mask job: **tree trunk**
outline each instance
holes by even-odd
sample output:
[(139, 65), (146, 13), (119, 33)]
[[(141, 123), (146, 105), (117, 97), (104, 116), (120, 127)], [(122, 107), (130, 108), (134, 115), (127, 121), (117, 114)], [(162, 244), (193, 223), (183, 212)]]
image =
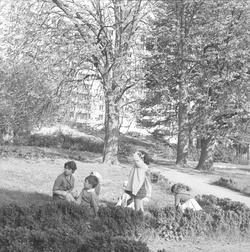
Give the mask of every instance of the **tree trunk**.
[(179, 107), (178, 116), (178, 121), (179, 131), (178, 136), (177, 153), (177, 157), (176, 164), (183, 166), (184, 166), (187, 164), (187, 160), (189, 144), (189, 126), (188, 121), (187, 108), (185, 104), (181, 103), (180, 103)]
[(119, 135), (119, 112), (117, 104), (113, 101), (110, 102), (110, 100), (106, 98), (105, 107), (105, 134), (104, 145), (103, 158), (103, 162), (108, 164), (115, 165), (119, 164), (118, 157), (117, 158), (118, 153)]
[(201, 140), (201, 153), (198, 165), (197, 166), (195, 169), (202, 170), (213, 170), (213, 158), (215, 143), (215, 141), (213, 137), (208, 137), (210, 138), (202, 139)]
[(179, 165), (184, 166), (187, 164), (187, 160), (189, 144), (189, 129), (188, 104), (188, 89), (187, 82), (184, 77), (184, 72), (186, 68), (184, 61), (186, 51), (185, 44), (185, 38), (187, 30), (185, 24), (185, 15), (184, 13), (185, 5), (183, 0), (178, 7), (177, 5), (176, 16), (178, 20), (179, 36), (179, 51), (177, 56), (180, 60), (177, 66), (177, 74), (179, 90), (178, 93), (179, 104), (178, 115), (178, 125), (179, 131), (178, 135), (177, 154), (176, 164)]

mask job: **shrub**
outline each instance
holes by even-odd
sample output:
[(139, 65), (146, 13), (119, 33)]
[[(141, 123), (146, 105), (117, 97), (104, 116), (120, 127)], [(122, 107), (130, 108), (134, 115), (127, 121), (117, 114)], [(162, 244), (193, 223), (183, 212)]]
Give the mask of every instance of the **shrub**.
[(197, 147), (191, 146), (190, 147), (188, 153), (188, 159), (191, 160), (195, 161), (199, 161), (200, 155), (200, 149), (195, 148)]
[(4, 205), (0, 210), (0, 251), (47, 251), (73, 251), (99, 251), (103, 248), (101, 251), (122, 251), (126, 252), (133, 251), (149, 251), (145, 243), (137, 242), (131, 240), (143, 222), (143, 214), (128, 208), (114, 207), (101, 208), (99, 213), (100, 217), (97, 221), (91, 217), (91, 211), (81, 206), (76, 205), (72, 203), (62, 202), (51, 202), (45, 204), (26, 206), (19, 206), (15, 204)]
[(0, 239), (0, 243), (1, 251), (28, 251), (32, 252), (37, 251), (60, 251), (64, 252), (72, 251), (76, 251), (78, 247), (82, 244), (82, 238), (78, 235), (72, 230), (65, 227), (66, 228), (59, 227), (55, 229), (51, 228), (44, 230), (40, 230), (30, 229), (25, 227), (21, 227), (15, 228), (5, 227), (1, 232)]
[(130, 208), (126, 208), (119, 206), (108, 206), (100, 209), (98, 213), (99, 216), (101, 221), (101, 228), (102, 226), (104, 232), (108, 232), (112, 235), (114, 235), (133, 236), (142, 225), (143, 223), (143, 213), (140, 211), (134, 211), (134, 210)]
[(100, 153), (103, 151), (103, 147), (104, 143), (101, 141), (97, 141), (89, 138), (83, 137), (72, 137), (71, 135), (62, 133), (63, 132), (57, 132), (56, 134), (52, 135), (45, 135), (35, 134), (28, 136), (28, 140), (26, 141), (26, 145), (30, 146), (47, 147), (56, 147), (60, 146), (64, 149), (76, 150), (81, 151), (87, 151), (91, 152)]
[(240, 202), (235, 202), (228, 199), (220, 199), (214, 196), (203, 195), (197, 197), (197, 201), (202, 207), (204, 211), (194, 211), (187, 208), (183, 214), (176, 211), (174, 207), (168, 207), (161, 209), (149, 209), (153, 216), (158, 220), (159, 226), (158, 230), (159, 234), (167, 240), (175, 239), (177, 240), (181, 240), (185, 237), (192, 236), (205, 235), (210, 236), (216, 234), (222, 234), (226, 235), (237, 234), (241, 236), (247, 236), (250, 232), (250, 209)]
[(160, 173), (161, 172), (151, 172), (150, 175), (150, 180), (152, 183), (156, 183), (160, 180), (164, 178), (163, 177)]
[(55, 228), (60, 227), (62, 223), (69, 226), (79, 233), (84, 231), (85, 221), (89, 218), (90, 214), (89, 210), (82, 207), (74, 204), (70, 204), (66, 202), (52, 202), (50, 203), (42, 204), (38, 205), (24, 206), (19, 206), (16, 204), (9, 204), (4, 206), (0, 208), (0, 225), (3, 227), (10, 227), (15, 228), (20, 227), (24, 227), (32, 229), (37, 229), (44, 230), (48, 228)]
[(125, 157), (130, 156), (133, 154), (134, 150), (132, 144), (127, 142), (124, 138), (121, 138), (120, 141), (118, 151), (119, 156)]
[(113, 251), (116, 252), (148, 252), (150, 251), (145, 243), (138, 241), (131, 240), (127, 239), (125, 239), (122, 237), (116, 237), (110, 236), (106, 233), (102, 233), (104, 234), (97, 234), (90, 238), (85, 240), (84, 244), (82, 246), (77, 252), (100, 252), (98, 251), (107, 252)]
[(30, 146), (47, 147), (57, 147), (59, 144), (59, 140), (56, 136), (52, 135), (47, 135), (33, 134), (28, 136), (27, 145)]
[(245, 195), (249, 196), (250, 194), (250, 187), (248, 186), (242, 187), (244, 186), (239, 186), (234, 180), (221, 177), (218, 181), (214, 181), (212, 184), (223, 187), (227, 188), (234, 191), (240, 192)]
[(248, 165), (248, 159), (247, 161), (246, 155), (236, 155), (236, 151), (235, 148), (226, 146), (222, 144), (218, 144), (220, 145), (216, 146), (214, 156), (214, 162), (235, 163), (234, 164)]
[(100, 153), (103, 151), (103, 147), (104, 143), (99, 141), (94, 140), (89, 138), (83, 137), (72, 137), (71, 135), (67, 134), (63, 134), (62, 132), (58, 132), (57, 135), (57, 136), (60, 140), (61, 146), (63, 149), (68, 149), (82, 151), (86, 151)]

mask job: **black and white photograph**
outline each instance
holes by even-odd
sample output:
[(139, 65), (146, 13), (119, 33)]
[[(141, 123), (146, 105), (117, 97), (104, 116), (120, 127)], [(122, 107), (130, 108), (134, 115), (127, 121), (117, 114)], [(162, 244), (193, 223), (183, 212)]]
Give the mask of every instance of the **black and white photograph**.
[(250, 252), (250, 0), (0, 0), (0, 252)]

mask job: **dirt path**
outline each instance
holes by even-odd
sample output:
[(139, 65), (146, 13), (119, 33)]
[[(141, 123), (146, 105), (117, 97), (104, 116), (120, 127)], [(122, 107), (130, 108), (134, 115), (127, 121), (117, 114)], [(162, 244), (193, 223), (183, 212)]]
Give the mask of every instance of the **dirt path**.
[[(171, 184), (179, 182), (184, 184), (190, 186), (194, 195), (200, 194), (204, 194), (209, 195), (211, 194), (220, 198), (229, 198), (234, 201), (238, 201), (244, 203), (250, 208), (250, 197), (247, 197), (240, 194), (231, 190), (210, 184), (210, 183), (214, 181), (215, 176), (210, 174), (205, 174), (196, 170), (192, 169), (184, 169), (167, 167), (166, 165), (152, 164), (150, 167), (153, 172), (160, 172), (163, 177), (168, 179)], [(158, 237), (148, 241), (148, 247), (154, 252), (158, 251), (160, 249), (165, 249), (166, 252), (177, 252), (181, 251), (186, 252), (229, 252), (233, 251), (238, 252), (246, 252), (250, 251), (250, 241), (246, 242), (222, 241), (214, 240), (194, 241), (184, 240), (180, 242), (170, 241), (166, 241)]]
[(151, 167), (152, 171), (156, 172), (160, 172), (162, 176), (166, 178), (172, 183), (176, 183), (178, 182), (183, 183), (188, 186), (192, 188), (192, 191), (195, 195), (200, 194), (213, 195), (220, 198), (227, 198), (244, 203), (249, 207), (250, 207), (250, 197), (245, 196), (237, 192), (221, 187), (209, 184), (212, 182), (210, 177), (203, 174), (196, 170), (188, 171), (188, 173), (183, 169), (184, 170), (179, 170), (171, 168), (167, 168), (166, 166), (160, 165), (152, 165)]

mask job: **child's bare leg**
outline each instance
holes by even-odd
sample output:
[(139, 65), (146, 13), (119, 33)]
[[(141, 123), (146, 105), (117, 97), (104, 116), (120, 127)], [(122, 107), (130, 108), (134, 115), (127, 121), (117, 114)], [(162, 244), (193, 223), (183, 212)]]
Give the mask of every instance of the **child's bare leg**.
[(77, 198), (78, 194), (77, 190), (73, 189), (70, 193), (73, 197), (75, 200)]
[(64, 197), (64, 199), (68, 202), (75, 202), (75, 200), (73, 196), (72, 197), (71, 193), (67, 193)]
[(143, 201), (141, 199), (141, 208), (142, 212), (144, 212)]
[(133, 200), (135, 201), (135, 210), (137, 211), (142, 210), (143, 212), (142, 200), (138, 199)]

